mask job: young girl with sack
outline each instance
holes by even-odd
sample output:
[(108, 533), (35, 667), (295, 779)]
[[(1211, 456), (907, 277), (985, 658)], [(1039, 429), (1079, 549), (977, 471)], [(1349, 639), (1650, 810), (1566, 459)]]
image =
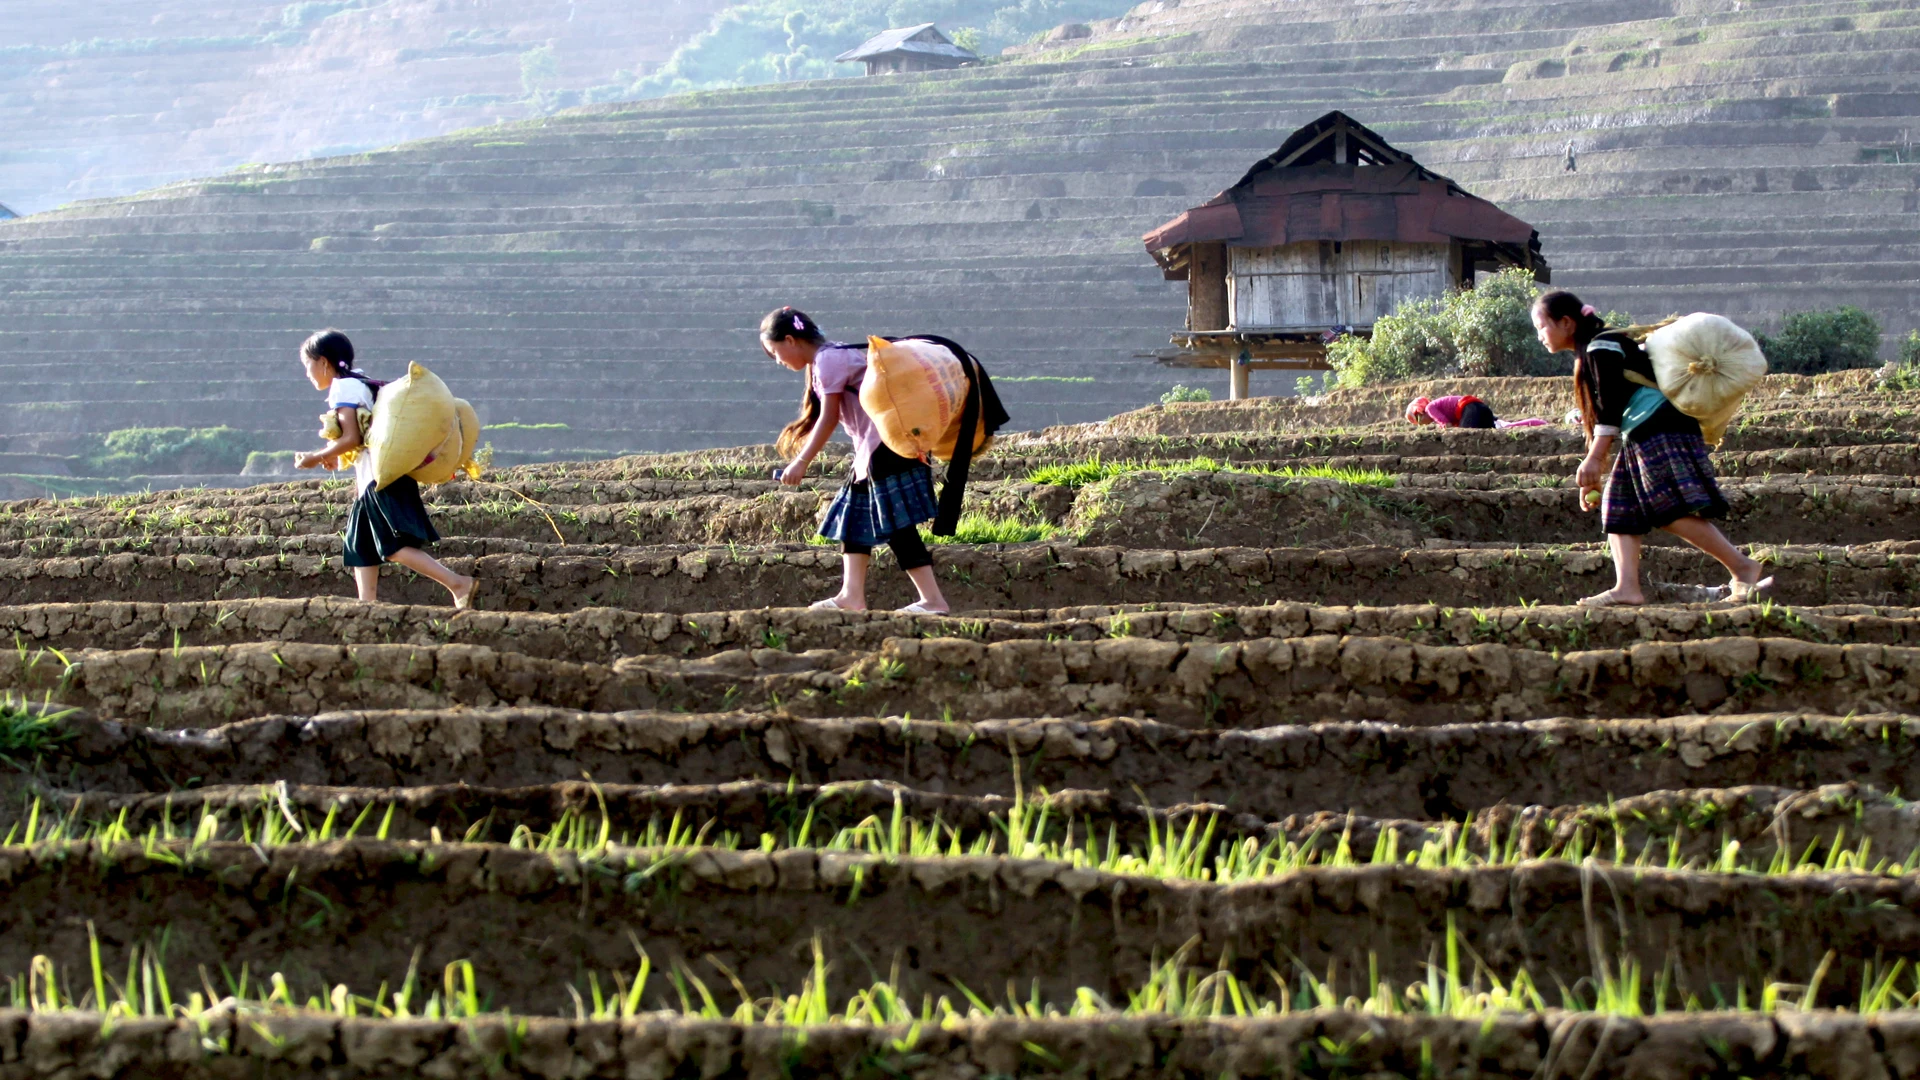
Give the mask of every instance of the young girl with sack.
[(1574, 395), (1590, 447), (1575, 476), (1583, 510), (1591, 510), (1610, 451), (1618, 449), (1598, 504), (1617, 573), (1614, 588), (1578, 601), (1585, 607), (1644, 604), (1639, 565), (1643, 536), (1656, 529), (1667, 531), (1720, 562), (1732, 576), (1726, 599), (1746, 603), (1773, 584), (1760, 563), (1744, 555), (1707, 519), (1724, 517), (1729, 507), (1719, 487), (1699, 422), (1673, 406), (1657, 391), (1638, 393), (1653, 382), (1653, 364), (1638, 342), (1622, 331), (1609, 330), (1592, 308), (1567, 291), (1552, 291), (1537, 299), (1531, 313), (1540, 341), (1549, 352), (1575, 352)]
[(353, 367), (354, 350), (347, 336), (335, 329), (315, 333), (301, 347), (301, 359), (310, 382), (327, 396), (327, 408), (337, 413), (340, 435), (317, 452), (296, 456), (295, 467), (337, 469), (343, 454), (358, 451), (353, 458), (355, 497), (350, 509), (344, 544), (344, 563), (352, 569), (360, 601), (376, 602), (380, 564), (388, 561), (404, 566), (448, 588), (457, 611), (469, 608), (476, 583), (473, 577), (457, 574), (421, 549), (439, 539), (421, 498), (417, 481), (410, 476), (402, 476), (384, 488), (377, 489), (371, 452), (364, 447), (359, 410), (374, 410), (380, 383)]
[(860, 388), (867, 369), (868, 350), (828, 340), (811, 317), (789, 306), (766, 315), (760, 327), (760, 343), (766, 354), (790, 370), (806, 374), (807, 382), (798, 418), (783, 430), (775, 446), (792, 461), (779, 476), (783, 484), (798, 485), (837, 427), (845, 428), (855, 447), (850, 475), (830, 506), (819, 534), (841, 543), (843, 554), (843, 585), (838, 595), (813, 603), (812, 608), (859, 610), (866, 609), (866, 577), (873, 547), (887, 543), (918, 592), (920, 598), (901, 612), (940, 615), (949, 610), (918, 526), (935, 518), (938, 510), (931, 470), (926, 463), (898, 455), (885, 446), (873, 421), (860, 403)]

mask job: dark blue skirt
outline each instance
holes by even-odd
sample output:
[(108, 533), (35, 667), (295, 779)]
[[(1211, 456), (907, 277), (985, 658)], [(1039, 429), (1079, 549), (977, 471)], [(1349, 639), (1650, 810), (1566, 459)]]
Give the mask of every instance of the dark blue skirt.
[(378, 566), (389, 560), (394, 553), (406, 547), (422, 548), (440, 538), (429, 517), (420, 495), (419, 485), (413, 478), (404, 476), (383, 489), (364, 492), (351, 504), (344, 543), (344, 562), (349, 567)]
[(842, 487), (829, 508), (819, 531), (820, 535), (839, 542), (870, 546), (884, 544), (894, 533), (934, 520), (938, 511), (931, 468), (917, 462), (900, 472), (863, 481), (850, 481)]

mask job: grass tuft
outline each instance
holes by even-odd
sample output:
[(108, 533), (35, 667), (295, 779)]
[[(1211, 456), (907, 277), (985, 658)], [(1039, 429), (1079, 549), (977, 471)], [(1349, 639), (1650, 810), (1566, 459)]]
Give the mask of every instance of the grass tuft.
[(1027, 482), (1078, 488), (1120, 476), (1146, 472), (1173, 474), (1192, 472), (1244, 474), (1294, 479), (1325, 479), (1347, 484), (1389, 488), (1395, 486), (1394, 476), (1382, 470), (1337, 467), (1322, 465), (1301, 467), (1253, 465), (1224, 462), (1203, 456), (1189, 459), (1165, 461), (1105, 461), (1097, 457), (1083, 461), (1034, 468), (1026, 477)]
[(931, 543), (970, 544), (1020, 543), (1050, 540), (1060, 532), (1059, 528), (1050, 524), (1007, 518), (999, 518), (977, 513), (969, 513), (962, 516), (952, 536), (937, 537), (927, 530), (922, 530), (923, 536)]
[(67, 713), (33, 709), (17, 699), (0, 700), (0, 760), (16, 768), (24, 768), (25, 764), (52, 750), (72, 736), (59, 722)]

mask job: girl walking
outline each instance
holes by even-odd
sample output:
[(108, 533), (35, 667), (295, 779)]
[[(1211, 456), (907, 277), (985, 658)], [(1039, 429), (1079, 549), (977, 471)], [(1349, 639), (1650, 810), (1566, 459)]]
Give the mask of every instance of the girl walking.
[(1567, 291), (1552, 291), (1537, 299), (1531, 313), (1541, 343), (1551, 352), (1575, 352), (1574, 389), (1580, 420), (1588, 436), (1589, 451), (1575, 474), (1583, 511), (1603, 486), (1602, 474), (1610, 451), (1618, 449), (1598, 504), (1617, 574), (1614, 588), (1578, 601), (1586, 607), (1644, 604), (1639, 564), (1644, 535), (1655, 529), (1666, 530), (1721, 563), (1732, 576), (1726, 599), (1744, 603), (1772, 585), (1772, 578), (1762, 578), (1762, 564), (1744, 555), (1707, 519), (1724, 517), (1729, 507), (1717, 484), (1708, 449), (1697, 420), (1681, 412), (1656, 391), (1637, 393), (1655, 382), (1651, 360), (1636, 341), (1622, 331), (1608, 330), (1592, 308)]
[(332, 329), (313, 334), (301, 347), (301, 358), (309, 381), (327, 396), (327, 408), (337, 412), (341, 435), (316, 452), (297, 456), (295, 463), (299, 469), (319, 468), (338, 469), (342, 453), (358, 450), (353, 460), (355, 497), (350, 509), (344, 543), (344, 561), (353, 573), (360, 602), (376, 602), (380, 568), (384, 561), (407, 567), (447, 588), (458, 611), (469, 608), (476, 585), (475, 578), (455, 573), (421, 549), (439, 539), (420, 496), (418, 482), (406, 475), (377, 491), (371, 452), (365, 449), (357, 410), (374, 408), (380, 383), (353, 367), (354, 350), (347, 336)]
[(866, 578), (873, 547), (887, 543), (920, 596), (901, 612), (938, 615), (950, 610), (937, 582), (931, 557), (917, 527), (935, 518), (938, 510), (930, 467), (923, 462), (898, 455), (886, 447), (858, 398), (868, 359), (866, 348), (829, 341), (809, 315), (786, 306), (763, 318), (759, 339), (766, 354), (791, 371), (805, 373), (807, 380), (798, 418), (784, 429), (775, 444), (780, 454), (792, 460), (779, 477), (783, 484), (798, 485), (835, 430), (843, 425), (854, 444), (852, 472), (829, 508), (819, 534), (842, 544), (844, 580), (839, 594), (813, 603), (815, 609), (865, 610)]

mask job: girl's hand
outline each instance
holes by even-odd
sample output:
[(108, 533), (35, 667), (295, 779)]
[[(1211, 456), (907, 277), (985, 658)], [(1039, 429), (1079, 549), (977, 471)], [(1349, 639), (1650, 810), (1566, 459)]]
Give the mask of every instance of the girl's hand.
[(306, 470), (322, 465), (325, 461), (324, 455), (319, 453), (301, 454), (296, 456), (294, 464), (297, 469)]
[(1595, 490), (1601, 486), (1602, 461), (1590, 455), (1583, 460), (1578, 468), (1574, 479), (1576, 486), (1583, 490)]
[(805, 477), (807, 469), (810, 463), (803, 458), (790, 463), (779, 478), (782, 485), (799, 486)]

